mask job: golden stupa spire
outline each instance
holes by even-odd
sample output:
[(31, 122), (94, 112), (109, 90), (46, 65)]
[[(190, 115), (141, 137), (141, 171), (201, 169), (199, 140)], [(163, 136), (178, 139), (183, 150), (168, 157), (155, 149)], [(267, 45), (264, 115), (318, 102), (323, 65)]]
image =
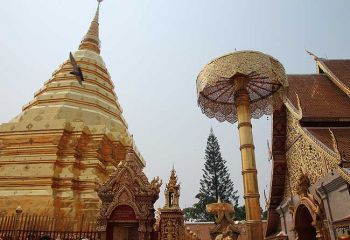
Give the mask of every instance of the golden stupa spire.
[(103, 0), (98, 0), (98, 6), (94, 17), (86, 34), (82, 40), (79, 47), (79, 50), (90, 50), (95, 52), (99, 54), (100, 52), (100, 48), (99, 29), (99, 14), (100, 4), (102, 1)]

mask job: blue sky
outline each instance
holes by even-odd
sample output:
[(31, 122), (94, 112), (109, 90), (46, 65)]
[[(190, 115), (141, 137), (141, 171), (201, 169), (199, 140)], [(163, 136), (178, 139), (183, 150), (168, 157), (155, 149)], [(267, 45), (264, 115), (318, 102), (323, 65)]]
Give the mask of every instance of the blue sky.
[[(191, 205), (198, 190), (204, 162), (204, 152), (209, 131), (212, 126), (221, 146), (223, 156), (227, 161), (236, 189), (242, 194), (242, 181), (237, 126), (226, 123), (218, 123), (205, 117), (197, 106), (195, 79), (202, 67), (212, 59), (235, 50), (258, 50), (271, 55), (280, 60), (288, 73), (315, 73), (315, 63), (305, 52), (306, 48), (320, 57), (331, 58), (350, 58), (350, 33), (349, 29), (350, 17), (350, 1), (344, 0), (325, 1), (297, 0), (290, 1), (270, 0), (215, 0), (179, 0), (175, 1), (161, 0), (106, 0), (102, 3), (100, 18), (100, 36), (102, 43), (102, 54), (116, 87), (116, 91), (131, 133), (133, 134), (137, 145), (147, 162), (145, 171), (149, 178), (158, 175), (167, 182), (172, 165), (175, 164), (182, 186), (181, 206), (186, 207)], [(34, 93), (50, 78), (51, 74), (68, 56), (69, 51), (74, 51), (85, 33), (96, 9), (96, 1), (92, 0), (10, 0), (3, 3), (0, 9), (0, 45), (1, 49), (0, 68), (0, 122), (6, 122), (19, 113), (22, 106), (32, 99)], [(271, 136), (270, 119), (264, 118), (253, 122), (254, 136), (259, 177), (260, 192), (270, 184), (270, 165), (267, 160), (266, 140)], [(162, 197), (156, 206), (162, 206)]]

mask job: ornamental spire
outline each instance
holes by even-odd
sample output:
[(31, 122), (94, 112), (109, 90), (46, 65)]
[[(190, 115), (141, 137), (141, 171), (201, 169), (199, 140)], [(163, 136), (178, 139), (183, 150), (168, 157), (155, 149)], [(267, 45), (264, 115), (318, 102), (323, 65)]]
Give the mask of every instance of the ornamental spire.
[(173, 167), (171, 171), (171, 175), (169, 181), (166, 185), (165, 194), (165, 208), (170, 208), (179, 209), (179, 205), (180, 189), (180, 185), (178, 182), (178, 180), (174, 166)]
[(99, 29), (99, 15), (100, 3), (104, 0), (97, 0), (98, 2), (98, 6), (94, 17), (86, 34), (82, 40), (79, 47), (79, 50), (90, 50), (95, 52), (99, 54), (100, 52), (100, 48)]

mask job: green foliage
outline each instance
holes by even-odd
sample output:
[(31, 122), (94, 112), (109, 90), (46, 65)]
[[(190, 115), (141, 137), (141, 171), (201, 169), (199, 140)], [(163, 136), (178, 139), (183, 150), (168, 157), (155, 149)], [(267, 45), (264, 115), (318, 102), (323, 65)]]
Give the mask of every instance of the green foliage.
[(268, 211), (266, 210), (262, 212), (262, 220), (267, 220), (267, 217)]
[[(237, 220), (241, 221), (242, 220), (246, 220), (246, 218), (245, 205), (241, 205), (243, 206), (236, 207), (235, 210), (235, 215), (234, 219)], [(266, 220), (267, 218), (267, 210), (263, 211), (262, 212), (262, 220)]]
[(237, 220), (241, 221), (242, 220), (246, 220), (246, 218), (245, 205), (241, 205), (243, 206), (239, 206), (235, 207), (235, 215), (234, 219)]
[(196, 198), (200, 200), (191, 207), (187, 208), (184, 209), (184, 216), (186, 221), (206, 222), (207, 221), (214, 221), (214, 215), (206, 213), (206, 205), (212, 203), (216, 202), (216, 199), (205, 196), (200, 193), (196, 195)]
[(211, 130), (207, 140), (207, 146), (205, 152), (205, 162), (202, 179), (200, 181), (200, 186), (199, 193), (195, 197), (199, 200), (192, 207), (184, 209), (185, 216), (185, 220), (188, 221), (192, 220), (201, 222), (206, 221), (214, 221), (214, 215), (206, 213), (206, 205), (211, 203), (218, 202), (219, 198), (223, 202), (227, 202), (231, 203), (235, 206), (237, 206), (238, 198), (237, 193), (234, 189), (234, 185), (230, 177), (230, 175), (226, 165), (226, 161), (222, 158), (218, 141), (211, 128)]

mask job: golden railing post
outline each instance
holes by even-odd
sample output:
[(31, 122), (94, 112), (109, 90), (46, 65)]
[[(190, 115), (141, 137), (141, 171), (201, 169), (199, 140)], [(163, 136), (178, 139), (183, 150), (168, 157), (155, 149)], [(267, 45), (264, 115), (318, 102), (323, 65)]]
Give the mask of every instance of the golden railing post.
[(22, 206), (18, 206), (15, 211), (16, 212), (15, 227), (16, 225), (15, 229), (16, 233), (15, 231), (15, 238), (16, 240), (19, 239), (20, 235), (20, 217), (23, 211), (24, 210), (20, 207)]
[(242, 166), (243, 184), (247, 226), (248, 230), (248, 239), (255, 240), (263, 240), (263, 233), (261, 217), (261, 211), (259, 199), (259, 194), (257, 176), (257, 172), (255, 160), (255, 156), (252, 129), (250, 110), (250, 98), (247, 90), (247, 86), (249, 79), (245, 77), (240, 77), (236, 79), (235, 92), (235, 106), (237, 110), (238, 124), (240, 142), (240, 146)]

